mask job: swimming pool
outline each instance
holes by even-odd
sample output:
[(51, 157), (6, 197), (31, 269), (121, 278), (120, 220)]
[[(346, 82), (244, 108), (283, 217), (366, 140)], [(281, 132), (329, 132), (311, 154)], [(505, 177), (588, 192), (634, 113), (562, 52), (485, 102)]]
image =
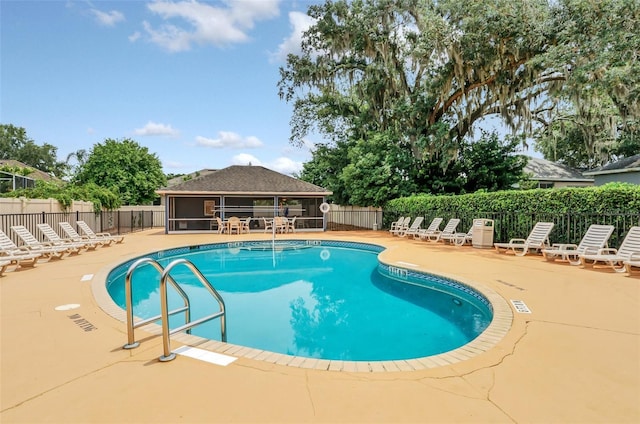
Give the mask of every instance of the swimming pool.
[[(164, 266), (177, 257), (183, 257), (194, 263), (223, 296), (227, 305), (227, 331), (229, 343), (290, 355), (333, 360), (362, 361), (396, 360), (428, 356), (456, 349), (477, 337), (492, 321), (491, 305), (484, 296), (467, 286), (450, 279), (415, 272), (379, 263), (377, 256), (384, 248), (376, 245), (315, 240), (278, 242), (274, 250), (264, 242), (239, 242), (192, 246), (147, 254)], [(159, 310), (158, 272), (147, 266), (134, 272), (134, 314), (141, 318), (155, 316)], [(177, 267), (171, 275), (181, 284), (192, 300), (192, 320), (217, 310), (217, 304), (185, 269)], [(132, 260), (113, 269), (107, 280), (107, 290), (117, 305), (124, 307), (124, 276)], [(214, 322), (193, 328), (194, 335), (215, 340), (220, 340), (219, 326)], [(182, 316), (173, 316), (170, 322), (172, 327), (183, 324)], [(177, 306), (177, 296), (169, 290), (170, 308)]]

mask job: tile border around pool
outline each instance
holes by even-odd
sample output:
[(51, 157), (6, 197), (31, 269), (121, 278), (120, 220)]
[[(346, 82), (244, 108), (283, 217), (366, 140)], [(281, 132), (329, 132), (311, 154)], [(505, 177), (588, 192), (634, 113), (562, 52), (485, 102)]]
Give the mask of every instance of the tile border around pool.
[[(458, 286), (465, 286), (480, 293), (489, 303), (493, 311), (493, 319), (484, 332), (467, 344), (445, 353), (413, 359), (385, 361), (356, 361), (328, 360), (287, 355), (203, 338), (183, 333), (178, 333), (171, 336), (172, 341), (226, 355), (264, 361), (270, 363), (306, 369), (352, 372), (398, 372), (424, 370), (458, 363), (475, 357), (491, 349), (506, 336), (511, 327), (513, 319), (513, 312), (506, 300), (495, 291), (479, 283), (462, 279), (452, 275), (438, 274), (413, 270), (399, 263), (386, 263), (379, 257), (379, 261), (383, 268), (393, 267), (403, 269), (412, 274), (432, 275)], [(96, 274), (92, 281), (92, 291), (98, 305), (105, 313), (126, 324), (126, 311), (113, 302), (106, 288), (106, 281), (109, 273), (139, 258), (153, 256), (151, 253), (146, 255), (137, 255), (104, 267)], [(285, 243), (297, 245), (329, 245), (333, 246), (366, 248), (383, 254), (386, 247), (370, 243), (348, 242), (329, 240), (289, 240)], [(211, 249), (233, 247), (255, 244), (265, 244), (264, 240), (207, 244), (199, 245), (198, 249)], [(149, 324), (144, 327), (144, 331), (156, 335), (162, 335), (162, 327), (156, 324)], [(184, 246), (161, 251), (169, 253), (191, 252), (195, 246)], [(127, 342), (124, 338), (123, 345)]]

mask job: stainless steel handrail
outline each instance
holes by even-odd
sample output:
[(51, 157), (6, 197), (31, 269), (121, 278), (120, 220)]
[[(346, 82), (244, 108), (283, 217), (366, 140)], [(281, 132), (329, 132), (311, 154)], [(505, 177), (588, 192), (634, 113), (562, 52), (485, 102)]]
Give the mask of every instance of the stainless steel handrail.
[[(134, 262), (128, 269), (125, 280), (125, 291), (126, 305), (128, 342), (122, 347), (125, 349), (132, 349), (139, 346), (139, 342), (135, 341), (134, 329), (158, 320), (164, 316), (162, 314), (134, 323), (132, 289), (132, 282), (133, 272), (140, 266), (144, 264), (151, 264), (162, 275), (164, 268), (158, 262), (151, 258), (145, 257)], [(185, 311), (185, 322), (190, 322), (190, 303), (187, 295), (181, 287), (169, 276), (169, 283), (173, 286), (183, 299), (184, 303), (183, 307), (168, 312), (167, 315), (171, 315)]]
[[(161, 309), (162, 321), (163, 345), (163, 354), (158, 360), (165, 362), (175, 359), (175, 354), (170, 351), (170, 334), (184, 330), (219, 317), (221, 325), (221, 338), (222, 342), (226, 342), (226, 307), (223, 299), (217, 291), (193, 263), (185, 259), (181, 258), (173, 261), (164, 269), (160, 282)], [(167, 280), (171, 281), (170, 273), (173, 268), (181, 264), (187, 266), (199, 280), (205, 288), (209, 291), (219, 304), (220, 311), (192, 322), (187, 322), (182, 326), (169, 331), (169, 317), (167, 293)]]

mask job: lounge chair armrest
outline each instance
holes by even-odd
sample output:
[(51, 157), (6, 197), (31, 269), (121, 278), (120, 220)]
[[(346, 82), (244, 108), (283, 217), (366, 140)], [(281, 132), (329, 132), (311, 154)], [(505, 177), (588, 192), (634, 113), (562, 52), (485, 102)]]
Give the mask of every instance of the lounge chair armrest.
[(549, 250), (576, 250), (578, 246), (576, 244), (564, 243), (555, 243), (546, 249)]
[(24, 246), (17, 246), (17, 249), (13, 249), (9, 252), (10, 251), (0, 251), (0, 258), (1, 260), (4, 256), (9, 257), (18, 252), (18, 254), (23, 253), (32, 253), (32, 252), (28, 247)]
[(526, 239), (518, 238), (514, 238), (509, 241), (509, 244), (524, 244), (526, 243)]
[(635, 251), (637, 252), (632, 252), (629, 257), (629, 260), (640, 260), (640, 251)]
[(585, 250), (581, 253), (584, 255), (595, 255), (600, 253), (601, 249), (593, 248), (585, 248)]
[(600, 255), (616, 254), (617, 253), (617, 249), (615, 248), (601, 248), (603, 249), (599, 249), (597, 254)]
[(96, 233), (96, 236), (101, 237), (111, 237), (111, 234), (107, 232), (99, 232), (101, 233)]

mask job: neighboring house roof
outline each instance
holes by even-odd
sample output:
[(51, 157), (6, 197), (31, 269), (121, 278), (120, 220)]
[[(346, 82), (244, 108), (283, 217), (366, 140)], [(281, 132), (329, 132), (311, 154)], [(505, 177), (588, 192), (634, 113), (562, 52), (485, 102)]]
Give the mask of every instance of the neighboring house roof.
[[(41, 180), (50, 181), (54, 179), (52, 176), (45, 172), (39, 170), (33, 167), (16, 160), (12, 160), (0, 159), (0, 167), (5, 166), (24, 168), (32, 169), (32, 172), (27, 175), (15, 174), (15, 175), (32, 179), (37, 180)], [(6, 172), (5, 170), (1, 172)]]
[(637, 154), (603, 166), (586, 172), (585, 171), (584, 175), (592, 176), (606, 174), (611, 174), (631, 172), (640, 172), (640, 154)]
[(533, 174), (532, 180), (534, 180), (576, 182), (593, 182), (593, 178), (585, 177), (580, 171), (562, 164), (553, 162), (540, 158), (529, 157), (528, 162), (523, 171), (525, 172)]
[(174, 186), (162, 188), (156, 192), (160, 194), (235, 194), (252, 195), (256, 194), (271, 195), (275, 194), (300, 195), (329, 195), (333, 193), (315, 185), (268, 169), (260, 166), (241, 166), (235, 165), (188, 180)]

